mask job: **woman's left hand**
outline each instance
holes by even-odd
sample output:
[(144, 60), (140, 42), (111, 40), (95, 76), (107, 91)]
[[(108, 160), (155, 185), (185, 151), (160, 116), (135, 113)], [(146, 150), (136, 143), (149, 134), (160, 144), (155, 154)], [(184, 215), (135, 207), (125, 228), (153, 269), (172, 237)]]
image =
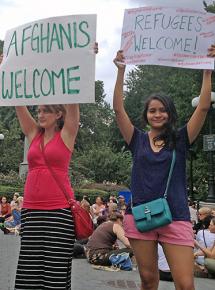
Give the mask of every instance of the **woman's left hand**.
[(215, 57), (215, 44), (211, 45), (208, 49), (208, 53), (207, 56), (211, 57)]

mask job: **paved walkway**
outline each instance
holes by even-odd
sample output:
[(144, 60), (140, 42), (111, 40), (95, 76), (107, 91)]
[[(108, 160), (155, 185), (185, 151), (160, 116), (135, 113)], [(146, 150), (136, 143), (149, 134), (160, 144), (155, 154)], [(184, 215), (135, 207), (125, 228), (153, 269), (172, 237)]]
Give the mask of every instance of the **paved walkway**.
[[(128, 271), (111, 272), (93, 269), (86, 261), (85, 259), (75, 259), (73, 262), (72, 290), (125, 290), (123, 289), (132, 290), (139, 290), (139, 277), (137, 271)], [(14, 290), (14, 281), (18, 256), (19, 246), (19, 237), (12, 235), (3, 235), (3, 232), (0, 231), (0, 290)], [(196, 290), (215, 290), (215, 280), (213, 279), (195, 278)], [(175, 290), (174, 286), (172, 282), (165, 282), (161, 281), (159, 286), (159, 290)]]

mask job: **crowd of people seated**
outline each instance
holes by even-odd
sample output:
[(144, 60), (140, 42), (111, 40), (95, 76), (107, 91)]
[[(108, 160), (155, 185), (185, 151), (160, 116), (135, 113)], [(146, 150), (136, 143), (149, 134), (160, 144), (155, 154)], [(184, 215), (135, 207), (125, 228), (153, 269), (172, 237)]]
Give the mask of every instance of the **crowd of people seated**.
[(23, 197), (19, 195), (19, 193), (15, 192), (17, 193), (14, 193), (12, 201), (9, 203), (6, 196), (2, 196), (0, 202), (0, 227), (4, 234), (14, 233), (14, 234), (18, 235), (20, 231), (21, 223), (21, 210), (23, 201)]
[[(126, 205), (124, 196), (115, 197), (112, 194), (106, 202), (101, 197), (97, 197), (94, 204), (91, 205), (89, 200), (84, 195), (81, 205), (87, 209), (91, 216), (94, 223), (95, 230), (89, 240), (81, 241), (82, 244), (77, 244), (77, 249), (81, 250), (82, 256), (86, 257), (90, 263), (97, 265), (110, 265), (109, 256), (115, 251), (122, 250), (118, 248), (117, 241), (122, 240), (121, 247), (124, 252), (128, 251), (132, 256), (132, 251), (126, 237), (124, 236), (123, 223), (122, 223), (126, 208)], [(211, 276), (215, 275), (215, 210), (207, 207), (202, 207), (198, 210), (192, 205), (191, 221), (193, 224), (193, 229), (195, 237), (194, 260), (195, 258), (194, 269), (196, 274), (196, 269), (207, 274), (204, 276), (208, 278), (208, 272)], [(160, 279), (172, 281), (172, 278), (168, 263), (163, 252), (161, 245), (159, 245), (158, 250), (159, 262), (158, 260), (160, 275)], [(117, 225), (120, 229), (120, 235), (119, 237), (113, 228)], [(118, 218), (116, 218), (116, 214), (119, 214)]]
[[(87, 196), (83, 196), (80, 205), (88, 211), (92, 219), (94, 226), (94, 231), (92, 235), (89, 239), (79, 241), (77, 240), (74, 247), (74, 258), (87, 258), (88, 262), (95, 265), (102, 265), (109, 266), (110, 262), (109, 258), (113, 253), (115, 254), (123, 252), (127, 252), (132, 258), (133, 254), (128, 240), (125, 236), (123, 226), (123, 219), (126, 208), (125, 196), (120, 195), (116, 197), (112, 195), (106, 201), (100, 196), (96, 196), (95, 203), (91, 203)], [(195, 237), (194, 260), (194, 270), (196, 274), (200, 273), (204, 273), (203, 277), (215, 277), (215, 210), (207, 207), (202, 207), (198, 210), (192, 206), (191, 222), (193, 223), (193, 229)], [(21, 225), (21, 212), (23, 197), (18, 193), (14, 193), (12, 201), (8, 201), (6, 196), (2, 196), (0, 200), (0, 227), (4, 234), (12, 233), (19, 234)], [(158, 263), (160, 275), (160, 279), (170, 281), (172, 281), (171, 273), (166, 259), (160, 244), (158, 250)]]
[(205, 277), (215, 277), (215, 211), (212, 209), (207, 207), (203, 207), (198, 210), (197, 216), (198, 214), (198, 222), (193, 226), (195, 237), (195, 242), (194, 255), (195, 261), (194, 268), (196, 276)]

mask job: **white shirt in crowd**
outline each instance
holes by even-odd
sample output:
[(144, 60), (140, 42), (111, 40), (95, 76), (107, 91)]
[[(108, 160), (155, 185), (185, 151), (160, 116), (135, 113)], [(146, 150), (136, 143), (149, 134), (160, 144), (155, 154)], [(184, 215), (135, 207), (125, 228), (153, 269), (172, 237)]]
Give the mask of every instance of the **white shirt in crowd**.
[(167, 272), (171, 271), (170, 270), (169, 266), (164, 253), (163, 250), (162, 246), (159, 243), (158, 246), (158, 266), (159, 270)]

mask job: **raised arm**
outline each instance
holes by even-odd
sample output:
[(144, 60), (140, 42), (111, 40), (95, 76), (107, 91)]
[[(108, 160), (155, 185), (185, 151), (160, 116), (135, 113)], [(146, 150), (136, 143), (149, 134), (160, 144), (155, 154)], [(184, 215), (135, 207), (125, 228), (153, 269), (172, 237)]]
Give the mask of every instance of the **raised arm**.
[(115, 57), (114, 62), (115, 64), (118, 69), (117, 77), (114, 91), (113, 104), (113, 108), (115, 112), (116, 118), (117, 123), (121, 133), (125, 141), (129, 144), (133, 135), (134, 127), (131, 122), (124, 108), (124, 104), (123, 97), (124, 99), (123, 92), (123, 87), (125, 70), (125, 66), (123, 63), (124, 59), (122, 51), (118, 51), (116, 58)]
[[(212, 71), (210, 70), (205, 70), (203, 71), (203, 75), (202, 86), (200, 96), (199, 103), (196, 109), (190, 119), (187, 126), (188, 131), (188, 135), (190, 144), (194, 141), (200, 132), (202, 128), (206, 118), (208, 110), (210, 109), (211, 103), (211, 81)], [(215, 56), (215, 45), (213, 45), (209, 48), (208, 52), (208, 56), (213, 57)]]
[(75, 141), (78, 131), (79, 127), (80, 115), (79, 108), (79, 104), (67, 104), (69, 105), (65, 105), (66, 113), (63, 129), (62, 128), (61, 135), (64, 142), (71, 151), (72, 151), (74, 147)]
[(29, 143), (30, 144), (38, 132), (39, 130), (37, 123), (31, 115), (26, 106), (17, 106), (16, 109), (16, 113), (21, 127), (22, 131), (27, 138)]
[(207, 114), (208, 111), (210, 107), (211, 101), (211, 76), (212, 72), (208, 70), (204, 70), (203, 74), (203, 78), (201, 91), (200, 96), (199, 103), (196, 109), (190, 119), (187, 126), (188, 131), (188, 135), (190, 144), (194, 141), (200, 132), (205, 121)]

